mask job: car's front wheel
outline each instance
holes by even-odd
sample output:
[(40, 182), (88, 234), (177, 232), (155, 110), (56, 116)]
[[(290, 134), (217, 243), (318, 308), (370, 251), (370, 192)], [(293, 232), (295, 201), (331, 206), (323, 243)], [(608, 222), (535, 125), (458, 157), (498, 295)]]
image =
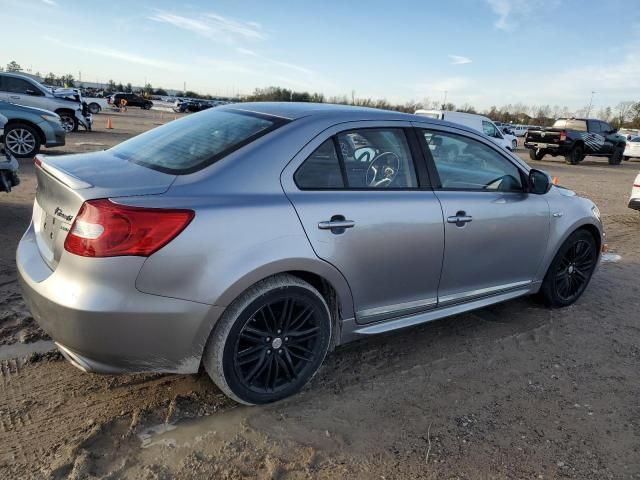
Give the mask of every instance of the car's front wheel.
[(513, 140), (512, 141), (512, 149), (515, 150), (517, 149), (517, 140), (515, 139)]
[(67, 112), (63, 112), (58, 114), (61, 119), (61, 123), (63, 128), (66, 133), (70, 133), (78, 130), (79, 123), (76, 117), (71, 113)]
[(581, 162), (584, 158), (584, 148), (580, 145), (575, 145), (569, 153), (565, 158), (566, 163), (573, 165), (576, 165)]
[(619, 165), (622, 161), (623, 157), (624, 147), (618, 147), (620, 146), (614, 148), (614, 150), (612, 154), (609, 158), (609, 164), (612, 165)]
[(543, 299), (550, 307), (564, 307), (573, 304), (583, 293), (589, 282), (597, 264), (598, 256), (597, 244), (593, 236), (587, 230), (578, 230), (569, 236), (559, 249), (546, 274), (540, 292)]
[(101, 108), (99, 104), (95, 102), (93, 102), (88, 105), (89, 112), (93, 114), (98, 114), (101, 110)]
[(6, 149), (17, 158), (29, 158), (35, 156), (39, 152), (41, 143), (38, 133), (34, 128), (28, 125), (20, 124), (9, 125), (5, 130), (4, 140)]
[(329, 347), (331, 336), (331, 317), (329, 307), (320, 293), (308, 283), (294, 276), (284, 274), (268, 278), (256, 284), (245, 292), (228, 307), (216, 326), (207, 344), (203, 357), (205, 369), (216, 384), (226, 395), (241, 403), (250, 405), (271, 403), (297, 393), (314, 375), (324, 359)]

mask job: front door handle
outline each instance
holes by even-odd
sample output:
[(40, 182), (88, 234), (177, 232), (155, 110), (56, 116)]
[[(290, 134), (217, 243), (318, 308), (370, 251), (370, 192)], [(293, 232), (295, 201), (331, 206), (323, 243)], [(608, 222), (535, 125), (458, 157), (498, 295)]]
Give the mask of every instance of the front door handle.
[(352, 220), (348, 220), (342, 215), (333, 215), (329, 221), (322, 221), (318, 223), (318, 228), (321, 230), (331, 230), (331, 232), (335, 234), (339, 234), (344, 233), (345, 229), (354, 227), (356, 222)]
[(467, 215), (465, 211), (458, 211), (455, 216), (450, 216), (447, 218), (447, 222), (453, 224), (454, 224), (459, 227), (463, 226), (467, 223), (472, 221), (472, 216), (468, 215)]

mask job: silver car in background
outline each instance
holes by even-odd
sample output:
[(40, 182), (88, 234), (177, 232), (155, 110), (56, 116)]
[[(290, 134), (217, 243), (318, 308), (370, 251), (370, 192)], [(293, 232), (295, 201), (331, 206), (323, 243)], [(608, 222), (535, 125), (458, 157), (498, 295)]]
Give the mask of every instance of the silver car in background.
[(323, 104), (251, 103), (218, 107), (169, 123), (102, 152), (52, 157), (36, 156), (38, 184), (32, 222), (18, 246), (17, 262), (25, 299), (35, 318), (73, 364), (86, 371), (109, 373), (152, 371), (194, 373), (203, 365), (215, 383), (229, 396), (244, 404), (264, 404), (297, 393), (318, 369), (329, 349), (351, 340), (406, 327), (526, 295), (539, 294), (552, 307), (568, 306), (581, 297), (599, 261), (603, 233), (598, 208), (590, 201), (551, 184), (550, 178), (474, 130), (447, 122), (395, 112)]

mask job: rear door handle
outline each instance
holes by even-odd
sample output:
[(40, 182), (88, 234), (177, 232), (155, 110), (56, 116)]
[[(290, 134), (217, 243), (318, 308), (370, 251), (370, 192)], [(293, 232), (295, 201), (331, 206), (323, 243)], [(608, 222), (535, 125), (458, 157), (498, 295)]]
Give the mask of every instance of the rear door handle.
[(331, 230), (331, 232), (335, 234), (339, 234), (344, 233), (345, 229), (354, 227), (356, 222), (352, 220), (348, 220), (342, 215), (333, 215), (329, 221), (322, 221), (318, 223), (318, 228), (321, 230)]
[(472, 216), (468, 215), (467, 215), (465, 211), (458, 211), (455, 216), (449, 216), (447, 219), (447, 223), (455, 224), (460, 227), (467, 223), (472, 221)]

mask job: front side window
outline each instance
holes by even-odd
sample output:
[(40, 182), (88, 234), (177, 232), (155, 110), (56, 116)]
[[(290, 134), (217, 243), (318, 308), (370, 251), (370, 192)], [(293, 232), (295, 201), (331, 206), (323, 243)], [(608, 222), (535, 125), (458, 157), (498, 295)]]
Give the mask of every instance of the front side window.
[(483, 120), (482, 123), (483, 132), (488, 136), (494, 138), (502, 138), (502, 137), (494, 125), (490, 122)]
[(37, 91), (35, 87), (28, 82), (22, 79), (9, 76), (3, 77), (2, 84), (2, 90), (8, 92), (20, 94), (27, 94), (27, 91)]
[(441, 189), (452, 190), (519, 192), (523, 191), (522, 181), (519, 169), (512, 163), (494, 149), (474, 139), (461, 135), (427, 130), (423, 130), (422, 134), (426, 145), (432, 156), (439, 178)]
[(600, 122), (601, 124), (601, 133), (606, 134), (608, 134), (612, 129), (608, 124), (604, 122)]
[(325, 189), (339, 189), (344, 187), (343, 177), (333, 138), (329, 138), (314, 151), (303, 163), (294, 174), (294, 180), (299, 189), (304, 189), (322, 190)]
[(404, 131), (399, 128), (373, 128), (348, 131), (338, 134), (337, 139), (346, 174), (347, 187), (354, 189), (398, 189), (417, 188), (418, 184), (414, 165), (409, 146)]
[(231, 110), (210, 109), (169, 123), (132, 138), (110, 149), (115, 156), (150, 168), (172, 174), (180, 174), (191, 173), (206, 167), (237, 149), (253, 141), (287, 122), (279, 118)]

